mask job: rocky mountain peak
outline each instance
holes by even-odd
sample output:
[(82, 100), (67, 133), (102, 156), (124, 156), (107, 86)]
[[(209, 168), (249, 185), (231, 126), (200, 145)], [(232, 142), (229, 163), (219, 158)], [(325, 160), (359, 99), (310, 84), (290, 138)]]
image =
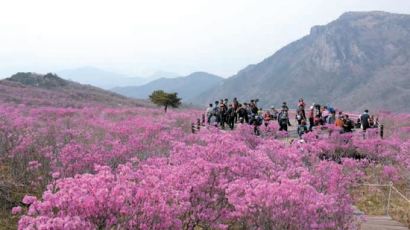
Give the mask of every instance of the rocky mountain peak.
[(410, 107), (408, 100), (403, 100), (398, 98), (410, 98), (410, 15), (397, 14), (375, 11), (369, 12), (348, 12), (326, 25), (312, 27), (310, 34), (284, 47), (271, 56), (249, 69), (244, 70), (223, 82), (222, 86), (202, 95), (208, 95), (202, 103), (208, 102), (218, 98), (237, 97), (243, 100), (251, 98), (259, 98), (262, 106), (279, 104), (283, 101), (296, 101), (302, 96), (308, 101), (324, 103), (342, 107), (348, 110), (361, 110), (365, 108), (381, 110), (409, 111)]
[(26, 85), (49, 89), (51, 88), (55, 88), (67, 86), (69, 82), (59, 77), (55, 74), (51, 73), (48, 73), (44, 75), (39, 74), (30, 72), (19, 72), (6, 79), (7, 80), (20, 83)]

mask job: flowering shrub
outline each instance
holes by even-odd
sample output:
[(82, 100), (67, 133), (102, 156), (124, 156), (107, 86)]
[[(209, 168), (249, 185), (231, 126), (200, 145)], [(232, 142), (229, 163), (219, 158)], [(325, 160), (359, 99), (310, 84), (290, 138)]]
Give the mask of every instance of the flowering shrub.
[(191, 123), (201, 116), (201, 111), (191, 110), (170, 111), (165, 115), (162, 110), (143, 108), (113, 108), (94, 106), (83, 108), (59, 108), (51, 107), (37, 108), (21, 105), (17, 107), (4, 104), (0, 110), (0, 159), (2, 163), (10, 165), (12, 177), (24, 185), (33, 187), (41, 196), (26, 195), (22, 200), (23, 207), (13, 207), (12, 213), (20, 216), (18, 229), (191, 229), (195, 228), (212, 229), (225, 229), (232, 227), (259, 229), (353, 229), (357, 227), (353, 213), (350, 189), (356, 184), (370, 180), (369, 169), (379, 167), (383, 170), (374, 170), (380, 180), (398, 182), (410, 169), (410, 138), (398, 131), (383, 140), (376, 134), (370, 134), (364, 137), (361, 133), (341, 134), (337, 128), (329, 126), (304, 135), (303, 141), (294, 141), (290, 144), (282, 140), (289, 134), (279, 132), (276, 124), (261, 128), (261, 136), (254, 136), (252, 126), (242, 125), (231, 131), (223, 131), (210, 127), (203, 127), (195, 134), (191, 134)]
[(11, 212), (12, 212), (13, 215), (16, 215), (21, 213), (22, 212), (22, 208), (19, 206), (15, 206), (17, 207), (13, 207)]

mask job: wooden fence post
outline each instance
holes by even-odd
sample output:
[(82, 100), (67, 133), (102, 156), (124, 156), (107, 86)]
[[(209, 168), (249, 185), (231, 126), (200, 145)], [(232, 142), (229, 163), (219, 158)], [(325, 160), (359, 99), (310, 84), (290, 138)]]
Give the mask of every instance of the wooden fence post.
[(386, 211), (386, 215), (389, 216), (390, 200), (391, 199), (392, 185), (394, 183), (390, 182), (389, 183), (389, 190), (387, 204)]

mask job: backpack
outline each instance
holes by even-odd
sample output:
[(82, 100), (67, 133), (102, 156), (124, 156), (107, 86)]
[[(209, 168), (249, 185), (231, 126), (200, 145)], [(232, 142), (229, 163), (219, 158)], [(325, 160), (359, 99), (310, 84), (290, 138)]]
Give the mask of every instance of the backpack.
[(243, 107), (239, 109), (238, 112), (238, 113), (240, 117), (244, 117), (247, 116), (247, 112), (245, 108), (244, 109)]
[(264, 120), (267, 121), (271, 120), (272, 119), (272, 115), (271, 115), (267, 113), (265, 113), (264, 116)]
[(221, 114), (225, 115), (225, 114), (227, 110), (227, 108), (225, 104), (221, 104), (223, 105), (220, 105), (220, 110)]
[(319, 116), (317, 115), (321, 116), (320, 107), (321, 106), (315, 106), (314, 109), (314, 116)]
[(234, 100), (233, 103), (233, 108), (236, 110), (239, 106), (239, 102), (236, 100)]
[(299, 105), (297, 109), (297, 112), (300, 112), (304, 110), (304, 106), (300, 105)]
[(251, 107), (251, 113), (255, 114), (255, 116), (258, 112), (258, 108), (256, 106), (252, 106), (254, 107)]
[(213, 108), (212, 112), (214, 116), (218, 116), (219, 114), (219, 109), (217, 106)]
[(230, 118), (235, 117), (235, 110), (233, 108), (229, 108), (227, 111), (227, 116), (232, 117)]
[(279, 115), (279, 119), (282, 120), (287, 120), (288, 118), (287, 114), (285, 112), (281, 112)]
[(259, 125), (257, 126), (262, 125), (263, 120), (261, 116), (255, 116), (256, 121), (256, 125)]

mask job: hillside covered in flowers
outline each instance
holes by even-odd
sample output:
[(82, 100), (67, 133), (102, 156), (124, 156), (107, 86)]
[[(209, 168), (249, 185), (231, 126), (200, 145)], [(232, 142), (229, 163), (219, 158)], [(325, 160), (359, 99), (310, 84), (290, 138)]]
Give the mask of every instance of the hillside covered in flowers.
[[(162, 109), (139, 107), (129, 105), (115, 106), (98, 103), (73, 108), (68, 97), (53, 106), (41, 103), (43, 97), (34, 105), (3, 100), (0, 105), (0, 183), (1, 225), (21, 229), (357, 229), (362, 220), (354, 215), (355, 195), (358, 186), (367, 183), (385, 184), (392, 182), (399, 188), (408, 188), (410, 168), (410, 115), (379, 114), (386, 127), (386, 134), (383, 140), (376, 132), (340, 134), (336, 127), (330, 126), (305, 134), (301, 140), (289, 141), (287, 134), (279, 131), (275, 122), (261, 129), (261, 136), (254, 135), (251, 125), (239, 125), (231, 132), (205, 126), (195, 133), (191, 133), (191, 123), (201, 116), (203, 111), (184, 109), (172, 110), (165, 114)], [(409, 221), (409, 213), (400, 214), (402, 220)]]

